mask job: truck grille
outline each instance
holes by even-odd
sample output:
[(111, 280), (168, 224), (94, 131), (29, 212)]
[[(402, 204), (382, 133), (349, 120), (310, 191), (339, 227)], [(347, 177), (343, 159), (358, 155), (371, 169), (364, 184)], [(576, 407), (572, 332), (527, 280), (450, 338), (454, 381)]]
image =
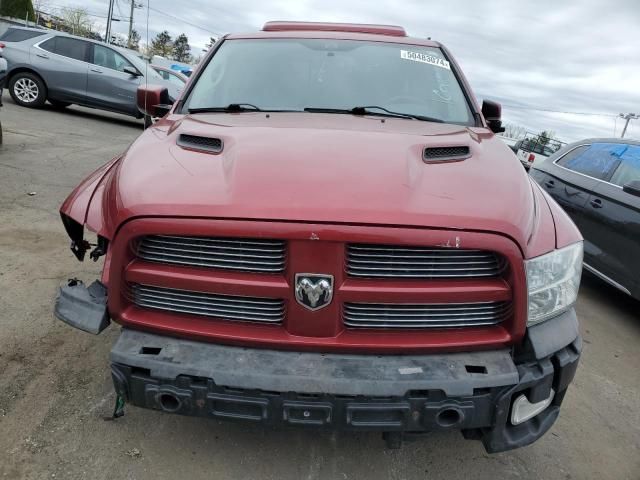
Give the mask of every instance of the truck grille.
[(285, 313), (285, 307), (283, 299), (222, 295), (137, 284), (131, 284), (130, 289), (131, 302), (140, 307), (212, 317), (223, 319), (278, 324), (283, 321)]
[(345, 326), (351, 328), (436, 328), (467, 327), (495, 325), (503, 321), (511, 312), (510, 302), (484, 302), (480, 303), (424, 304), (384, 304), (362, 303), (344, 303), (343, 317)]
[(161, 235), (150, 235), (142, 238), (137, 247), (137, 254), (142, 260), (168, 264), (203, 267), (228, 270), (237, 270), (262, 273), (278, 273), (284, 271), (286, 260), (286, 242), (278, 240), (181, 236)]
[(505, 262), (502, 257), (492, 252), (477, 250), (467, 250), (452, 248), (440, 248), (355, 244), (349, 244), (347, 248), (347, 271), (349, 275), (356, 277), (383, 278), (413, 278), (417, 279), (489, 277), (498, 276), (504, 268)]

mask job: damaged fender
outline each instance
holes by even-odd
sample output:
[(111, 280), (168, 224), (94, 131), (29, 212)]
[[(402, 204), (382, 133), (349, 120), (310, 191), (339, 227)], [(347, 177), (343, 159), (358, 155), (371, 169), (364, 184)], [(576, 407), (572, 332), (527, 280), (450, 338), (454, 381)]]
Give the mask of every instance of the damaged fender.
[(83, 261), (87, 250), (92, 246), (84, 237), (84, 226), (98, 235), (98, 244), (91, 254), (91, 258), (95, 260), (106, 253), (106, 248), (110, 236), (103, 214), (103, 198), (107, 188), (108, 180), (123, 156), (119, 155), (92, 173), (74, 189), (61, 206), (60, 211), (62, 221), (71, 241), (71, 249), (78, 260)]

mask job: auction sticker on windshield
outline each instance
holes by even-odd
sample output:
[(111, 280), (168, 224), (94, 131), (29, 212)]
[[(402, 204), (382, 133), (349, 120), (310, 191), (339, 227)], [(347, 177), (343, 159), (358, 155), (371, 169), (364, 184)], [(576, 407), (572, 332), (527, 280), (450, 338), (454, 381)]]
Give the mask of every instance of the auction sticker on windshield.
[(436, 66), (450, 70), (450, 66), (449, 62), (441, 58), (431, 55), (424, 54), (424, 53), (401, 50), (400, 53), (402, 59), (414, 61), (428, 64)]

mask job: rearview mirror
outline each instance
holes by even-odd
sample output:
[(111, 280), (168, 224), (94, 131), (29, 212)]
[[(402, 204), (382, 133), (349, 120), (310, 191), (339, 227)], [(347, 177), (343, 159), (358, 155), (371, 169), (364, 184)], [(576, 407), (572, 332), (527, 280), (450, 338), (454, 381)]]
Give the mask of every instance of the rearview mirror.
[(142, 75), (136, 68), (129, 66), (127, 66), (123, 68), (123, 72), (126, 73), (127, 73), (133, 76), (138, 77)]
[(629, 182), (623, 186), (623, 191), (632, 195), (636, 196), (640, 196), (640, 180), (634, 180)]
[(489, 128), (495, 133), (501, 133), (505, 131), (505, 129), (502, 125), (501, 118), (501, 105), (496, 102), (488, 100), (484, 100), (483, 102), (481, 111), (487, 123)]
[(137, 107), (140, 112), (151, 117), (163, 117), (171, 110), (172, 106), (169, 96), (168, 89), (165, 87), (154, 85), (140, 85), (137, 90)]

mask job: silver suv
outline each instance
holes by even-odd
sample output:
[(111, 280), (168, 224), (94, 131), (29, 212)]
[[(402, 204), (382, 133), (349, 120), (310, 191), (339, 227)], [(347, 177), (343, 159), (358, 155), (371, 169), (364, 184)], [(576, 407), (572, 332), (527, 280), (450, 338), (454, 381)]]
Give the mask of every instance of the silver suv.
[(30, 28), (11, 27), (0, 38), (0, 48), (4, 48), (3, 55), (8, 63), (7, 80), (6, 84), (12, 98), (17, 104), (27, 107), (42, 107), (47, 99), (53, 106), (62, 108), (74, 104), (121, 113), (141, 118), (141, 114), (136, 105), (136, 93), (138, 86), (145, 83), (160, 85), (168, 88), (171, 99), (178, 98), (178, 90), (175, 85), (165, 80), (132, 51), (107, 45), (103, 43), (54, 31)]

